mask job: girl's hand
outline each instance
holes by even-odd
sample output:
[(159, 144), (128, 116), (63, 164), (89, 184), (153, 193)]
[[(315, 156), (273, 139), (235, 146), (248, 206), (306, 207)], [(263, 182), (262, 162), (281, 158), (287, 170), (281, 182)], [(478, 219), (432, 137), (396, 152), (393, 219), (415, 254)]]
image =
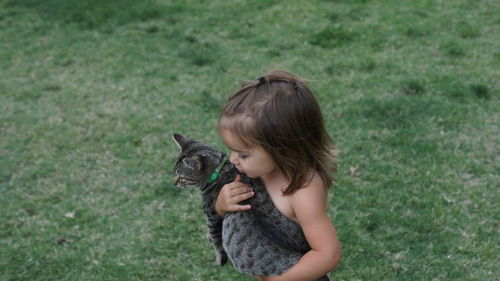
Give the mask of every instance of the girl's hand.
[(238, 203), (254, 196), (253, 190), (247, 185), (241, 182), (241, 178), (239, 174), (238, 174), (233, 182), (230, 183), (223, 186), (216, 200), (215, 209), (218, 215), (223, 217), (226, 213), (230, 212), (245, 211), (249, 210), (252, 207), (249, 205), (239, 205)]

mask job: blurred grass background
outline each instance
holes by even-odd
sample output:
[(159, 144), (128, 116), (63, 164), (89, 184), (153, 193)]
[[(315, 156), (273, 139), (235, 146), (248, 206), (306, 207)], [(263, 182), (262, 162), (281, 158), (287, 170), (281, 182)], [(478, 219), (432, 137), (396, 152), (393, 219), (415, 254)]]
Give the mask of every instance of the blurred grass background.
[(176, 131), (225, 150), (215, 128), (221, 104), (242, 81), (254, 79), (266, 70), (281, 68), (308, 79), (320, 100), (327, 126), (341, 153), (336, 184), (330, 195), (330, 215), (337, 228), (344, 249), (341, 265), (330, 275), (333, 280), (495, 280), (499, 274), (499, 149), (500, 5), (497, 1), (414, 1), (364, 0), (268, 1), (76, 0), (3, 0), (0, 9), (0, 280), (253, 280), (236, 272), (231, 266), (215, 267), (213, 249), (205, 237), (205, 223), (196, 189), (180, 190), (170, 183), (172, 165), (178, 151), (169, 136)]

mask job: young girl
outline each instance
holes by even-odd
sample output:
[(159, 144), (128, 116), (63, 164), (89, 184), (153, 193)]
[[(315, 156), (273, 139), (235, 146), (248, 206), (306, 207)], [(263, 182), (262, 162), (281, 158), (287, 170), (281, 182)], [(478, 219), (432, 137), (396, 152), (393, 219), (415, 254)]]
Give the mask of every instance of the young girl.
[[(312, 92), (304, 82), (292, 74), (284, 71), (273, 71), (254, 81), (249, 82), (232, 95), (225, 105), (219, 123), (220, 133), (225, 143), (231, 151), (230, 160), (240, 172), (252, 178), (261, 178), (276, 208), (285, 216), (299, 224), (311, 249), (292, 267), (280, 276), (255, 276), (256, 280), (285, 281), (300, 280), (314, 280), (333, 270), (340, 260), (340, 246), (335, 229), (327, 214), (327, 191), (332, 182), (335, 169), (334, 158), (331, 151), (331, 140), (325, 129), (320, 108)], [(228, 212), (247, 211), (253, 206), (237, 204), (255, 195), (250, 187), (240, 182), (238, 177), (234, 182), (226, 185), (222, 188), (216, 201), (216, 210), (221, 217)]]

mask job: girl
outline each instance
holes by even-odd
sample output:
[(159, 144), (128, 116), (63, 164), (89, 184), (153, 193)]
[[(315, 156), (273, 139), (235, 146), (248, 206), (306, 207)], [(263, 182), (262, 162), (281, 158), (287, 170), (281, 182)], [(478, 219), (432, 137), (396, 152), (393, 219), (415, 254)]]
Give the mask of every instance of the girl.
[[(272, 71), (259, 79), (249, 82), (232, 95), (225, 105), (219, 123), (220, 133), (225, 143), (231, 151), (230, 160), (240, 172), (254, 178), (261, 179), (275, 206), (282, 214), (298, 223), (301, 227), (311, 249), (292, 267), (280, 276), (254, 276), (258, 280), (278, 281), (283, 280), (314, 280), (333, 270), (340, 260), (340, 246), (335, 229), (327, 214), (327, 191), (333, 180), (332, 174), (336, 171), (331, 146), (331, 140), (325, 129), (320, 108), (312, 92), (305, 83), (293, 74), (282, 71)], [(238, 177), (234, 182), (226, 185), (222, 188), (216, 201), (216, 210), (222, 217), (225, 213), (250, 210), (251, 206), (237, 204), (255, 195), (250, 187), (240, 182)]]

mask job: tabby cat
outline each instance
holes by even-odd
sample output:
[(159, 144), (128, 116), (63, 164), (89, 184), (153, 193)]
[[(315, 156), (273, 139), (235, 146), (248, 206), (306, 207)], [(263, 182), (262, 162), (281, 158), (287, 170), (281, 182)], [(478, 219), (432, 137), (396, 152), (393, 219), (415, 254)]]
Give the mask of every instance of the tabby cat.
[[(181, 149), (181, 154), (174, 164), (174, 184), (183, 187), (190, 185), (196, 186), (200, 189), (203, 205), (203, 210), (207, 218), (209, 234), (209, 238), (214, 246), (216, 253), (216, 263), (223, 266), (229, 258), (237, 270), (244, 274), (270, 276), (279, 275), (294, 265), (310, 248), (300, 226), (295, 222), (285, 216), (275, 207), (262, 182), (258, 179), (252, 179), (241, 173), (241, 181), (252, 187), (256, 195), (241, 204), (249, 204), (253, 207), (248, 211), (227, 213), (223, 218), (217, 215), (214, 204), (220, 190), (224, 185), (233, 181), (239, 172), (226, 158), (225, 154), (206, 145), (185, 137), (179, 134), (173, 134), (174, 140)], [(324, 281), (329, 280), (326, 275), (316, 280)]]

